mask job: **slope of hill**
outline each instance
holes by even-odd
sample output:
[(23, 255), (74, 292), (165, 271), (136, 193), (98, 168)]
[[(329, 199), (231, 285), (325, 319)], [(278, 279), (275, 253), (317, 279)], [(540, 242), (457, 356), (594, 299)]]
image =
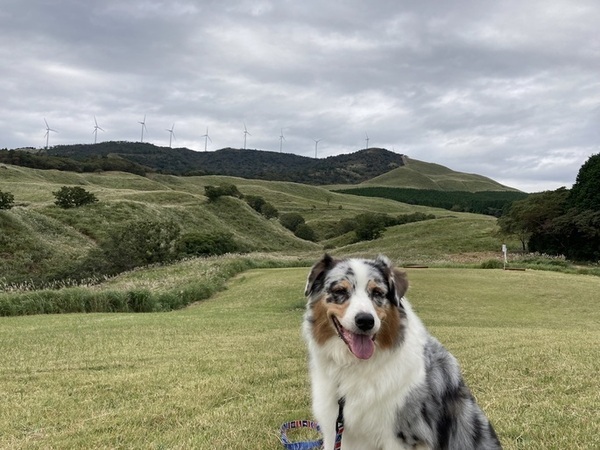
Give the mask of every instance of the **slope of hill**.
[(479, 175), (454, 171), (442, 165), (425, 162), (405, 157), (405, 165), (361, 183), (365, 186), (377, 186), (396, 187), (431, 190), (456, 191), (476, 192), (481, 191), (516, 191), (516, 189), (503, 185), (489, 178)]
[(180, 175), (225, 175), (256, 179), (290, 181), (317, 185), (341, 183), (348, 184), (356, 184), (382, 174), (403, 164), (403, 156), (384, 149), (372, 148), (348, 154), (333, 156), (322, 159), (316, 159), (293, 154), (254, 150), (244, 150), (227, 148), (211, 152), (198, 152), (183, 148), (175, 148), (159, 147), (146, 143), (116, 142), (105, 142), (97, 144), (59, 146), (46, 150), (49, 156), (68, 158), (87, 161), (97, 158), (118, 157), (159, 172)]
[[(439, 216), (448, 216), (447, 211), (429, 207), (410, 205), (383, 198), (361, 197), (332, 192), (322, 187), (286, 182), (276, 182), (220, 176), (184, 177), (161, 174), (149, 174), (145, 177), (121, 172), (78, 173), (32, 169), (9, 165), (0, 167), (0, 191), (13, 193), (17, 207), (0, 212), (0, 284), (4, 280), (24, 279), (28, 276), (54, 274), (83, 259), (95, 249), (110, 230), (133, 220), (175, 221), (184, 232), (204, 232), (227, 231), (248, 251), (283, 252), (287, 255), (305, 253), (320, 254), (326, 241), (317, 244), (298, 239), (275, 220), (268, 220), (253, 210), (241, 199), (224, 198), (215, 203), (209, 203), (204, 195), (204, 185), (235, 184), (244, 195), (259, 195), (275, 206), (280, 213), (297, 212), (317, 231), (330, 229), (335, 222), (366, 212), (396, 215), (418, 212)], [(81, 186), (98, 197), (99, 203), (81, 208), (65, 210), (55, 207), (53, 192), (65, 185)], [(468, 214), (452, 213), (466, 223), (460, 227), (463, 239), (478, 241), (484, 236), (486, 240), (494, 241), (494, 245), (484, 245), (490, 250), (499, 245), (499, 240), (487, 232), (496, 225), (481, 217)], [(429, 252), (426, 241), (421, 241), (419, 253), (423, 259)], [(443, 250), (449, 254), (454, 251), (452, 235), (448, 235), (449, 246)]]

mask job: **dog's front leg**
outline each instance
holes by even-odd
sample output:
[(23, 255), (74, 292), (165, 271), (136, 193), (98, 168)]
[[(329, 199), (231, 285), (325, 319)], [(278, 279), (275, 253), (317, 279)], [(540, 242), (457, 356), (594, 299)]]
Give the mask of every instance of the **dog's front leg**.
[(333, 450), (336, 436), (336, 422), (338, 414), (338, 399), (333, 395), (336, 391), (336, 386), (328, 379), (317, 374), (313, 374), (312, 387), (312, 403), (314, 416), (320, 426), (324, 442), (323, 450)]

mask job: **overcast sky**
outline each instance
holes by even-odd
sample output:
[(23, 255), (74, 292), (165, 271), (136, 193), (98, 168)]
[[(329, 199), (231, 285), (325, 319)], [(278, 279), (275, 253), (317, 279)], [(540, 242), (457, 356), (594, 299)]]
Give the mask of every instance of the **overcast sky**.
[(145, 141), (160, 145), (169, 145), (169, 129), (175, 124), (173, 145), (204, 152), (206, 128), (209, 134), (208, 151), (244, 145), (244, 123), (247, 128), (247, 148), (276, 151), (314, 156), (316, 138), (320, 157), (356, 151), (367, 146), (383, 147), (416, 159), (443, 164), (455, 170), (485, 175), (505, 184), (530, 192), (571, 186), (581, 165), (592, 155), (600, 152), (600, 2), (596, 0), (489, 0), (457, 1), (217, 0), (0, 0), (0, 148), (45, 147), (46, 120), (51, 128), (50, 145), (94, 142), (94, 115), (103, 131), (98, 131), (98, 141), (141, 139), (141, 122), (146, 117)]

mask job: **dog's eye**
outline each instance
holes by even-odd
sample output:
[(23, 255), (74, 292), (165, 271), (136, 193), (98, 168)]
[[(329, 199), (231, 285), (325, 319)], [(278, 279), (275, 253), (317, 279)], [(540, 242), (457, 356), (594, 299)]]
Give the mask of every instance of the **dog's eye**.
[(382, 289), (376, 288), (374, 288), (371, 292), (371, 296), (375, 299), (381, 299), (386, 296)]
[(348, 299), (349, 298), (349, 294), (347, 289), (343, 287), (336, 287), (331, 290), (331, 294), (337, 302), (338, 301), (343, 301)]

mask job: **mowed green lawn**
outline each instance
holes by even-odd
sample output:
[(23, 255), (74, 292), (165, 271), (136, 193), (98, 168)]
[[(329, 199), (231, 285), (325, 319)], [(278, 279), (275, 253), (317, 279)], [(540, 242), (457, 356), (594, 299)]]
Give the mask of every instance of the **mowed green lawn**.
[[(213, 298), (181, 311), (155, 314), (102, 314), (39, 316), (0, 318), (0, 448), (14, 449), (113, 448), (158, 449), (279, 449), (278, 429), (283, 421), (311, 417), (306, 352), (300, 331), (304, 302), (302, 293), (308, 268), (259, 270), (248, 272), (231, 281), (228, 289)], [(411, 285), (408, 296), (430, 330), (460, 359), (468, 384), (494, 424), (506, 449), (600, 449), (600, 278), (547, 272), (455, 269), (409, 269)]]

